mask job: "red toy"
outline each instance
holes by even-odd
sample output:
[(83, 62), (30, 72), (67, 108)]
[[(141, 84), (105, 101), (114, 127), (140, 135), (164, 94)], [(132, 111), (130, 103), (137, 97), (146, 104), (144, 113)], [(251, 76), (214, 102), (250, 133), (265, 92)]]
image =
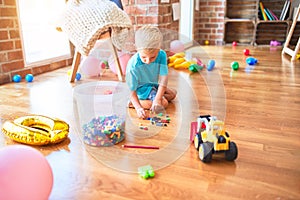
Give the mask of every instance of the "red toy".
[(245, 56), (249, 56), (250, 54), (250, 50), (248, 49), (244, 49), (244, 51), (243, 51)]

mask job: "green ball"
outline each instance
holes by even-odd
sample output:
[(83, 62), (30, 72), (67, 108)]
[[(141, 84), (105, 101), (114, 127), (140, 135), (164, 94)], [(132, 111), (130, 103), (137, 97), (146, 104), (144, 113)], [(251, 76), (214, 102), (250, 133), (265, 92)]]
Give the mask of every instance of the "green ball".
[(239, 63), (235, 61), (231, 63), (231, 68), (234, 70), (238, 70), (239, 67)]

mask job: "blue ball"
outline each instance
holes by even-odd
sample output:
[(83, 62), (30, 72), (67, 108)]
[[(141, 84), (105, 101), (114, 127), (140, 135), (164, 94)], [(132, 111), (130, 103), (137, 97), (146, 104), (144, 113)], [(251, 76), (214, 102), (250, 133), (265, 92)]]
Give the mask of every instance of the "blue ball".
[(255, 65), (257, 63), (257, 59), (256, 59), (252, 57), (248, 57), (246, 60), (246, 63), (249, 65)]
[(28, 82), (32, 82), (34, 78), (32, 74), (28, 74), (25, 76), (25, 80)]
[(75, 78), (78, 82), (81, 78), (81, 74), (80, 73), (76, 73), (76, 76)]
[(16, 82), (20, 82), (22, 78), (21, 77), (21, 76), (17, 74), (13, 76), (13, 81)]
[(209, 71), (213, 70), (213, 69), (215, 66), (215, 60), (209, 60), (207, 66), (207, 70)]

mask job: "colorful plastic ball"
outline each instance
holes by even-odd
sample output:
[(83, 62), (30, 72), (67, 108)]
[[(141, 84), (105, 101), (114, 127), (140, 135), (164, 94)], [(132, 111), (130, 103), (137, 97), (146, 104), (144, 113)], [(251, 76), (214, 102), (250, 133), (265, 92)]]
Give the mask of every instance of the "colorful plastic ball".
[(209, 45), (209, 41), (207, 40), (205, 40), (204, 44), (207, 45)]
[(177, 53), (184, 52), (185, 48), (184, 49), (184, 44), (179, 40), (175, 40), (171, 42), (170, 45), (170, 51), (173, 53)]
[(75, 79), (78, 81), (81, 79), (81, 74), (78, 72), (77, 71)]
[(256, 59), (252, 57), (248, 57), (246, 60), (246, 63), (249, 65), (255, 65), (257, 63), (257, 59)]
[(27, 199), (34, 200), (49, 199), (50, 194), (53, 186), (53, 175), (52, 170), (46, 158), (37, 150), (31, 147), (24, 145), (11, 145), (0, 148), (0, 199), (13, 199), (11, 200)]
[(231, 68), (234, 70), (238, 70), (239, 68), (239, 63), (235, 61), (231, 63)]
[(22, 79), (20, 75), (17, 74), (13, 76), (13, 82), (17, 82), (16, 83), (21, 81), (21, 79)]
[(207, 66), (207, 70), (209, 71), (213, 70), (213, 69), (215, 66), (215, 60), (209, 60)]
[(25, 76), (25, 80), (28, 82), (32, 82), (34, 78), (35, 77), (31, 74), (28, 74)]
[(232, 44), (232, 46), (237, 46), (237, 42), (235, 41), (233, 41)]
[(245, 56), (249, 56), (250, 54), (250, 50), (248, 49), (244, 49), (243, 52)]
[(105, 69), (109, 68), (108, 63), (108, 61), (102, 61), (100, 65), (101, 67), (101, 69)]
[(67, 71), (67, 75), (70, 76), (71, 76), (72, 70), (71, 69)]

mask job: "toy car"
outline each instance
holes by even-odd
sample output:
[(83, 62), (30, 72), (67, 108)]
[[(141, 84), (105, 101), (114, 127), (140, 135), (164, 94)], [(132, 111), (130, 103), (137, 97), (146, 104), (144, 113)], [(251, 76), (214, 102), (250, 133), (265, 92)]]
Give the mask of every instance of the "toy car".
[(234, 142), (230, 140), (229, 134), (224, 130), (224, 122), (219, 120), (215, 117), (211, 117), (210, 115), (200, 116), (197, 121), (197, 133), (191, 133), (191, 138), (194, 134), (194, 138), (193, 140), (195, 148), (199, 151), (199, 156), (200, 160), (206, 163), (212, 161), (212, 154), (217, 153), (225, 153), (225, 159), (229, 161), (233, 161), (237, 158), (238, 152), (237, 146)]

